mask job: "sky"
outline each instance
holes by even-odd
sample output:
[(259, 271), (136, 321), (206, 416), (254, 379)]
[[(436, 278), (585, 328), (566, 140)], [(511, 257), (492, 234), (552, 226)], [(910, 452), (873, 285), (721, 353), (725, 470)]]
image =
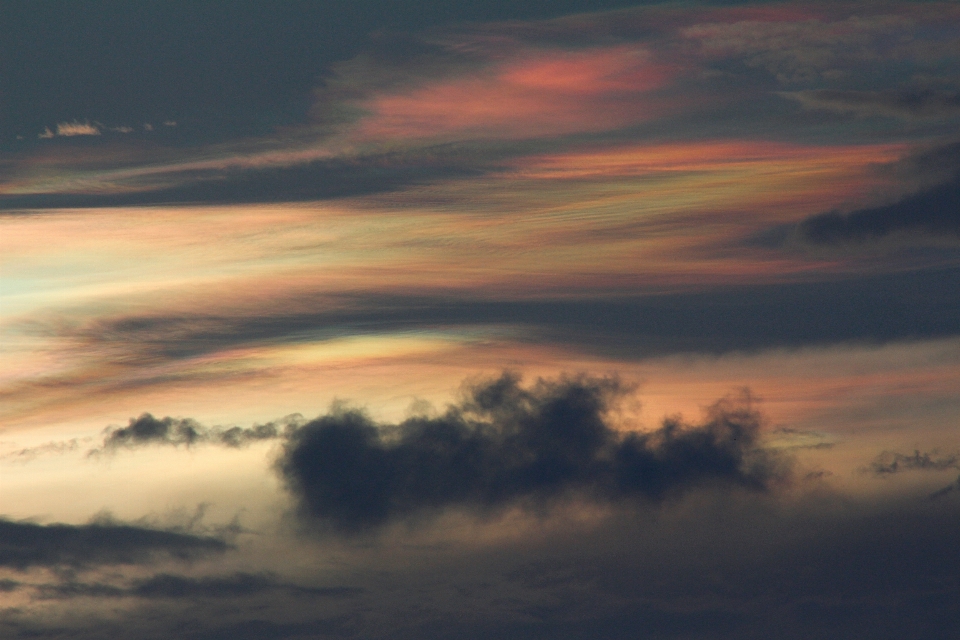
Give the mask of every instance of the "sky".
[(588, 0), (185, 2), (1, 0), (5, 36), (0, 41), (0, 636), (7, 638), (616, 638), (955, 638), (960, 636), (960, 97), (960, 5), (952, 2), (641, 2)]

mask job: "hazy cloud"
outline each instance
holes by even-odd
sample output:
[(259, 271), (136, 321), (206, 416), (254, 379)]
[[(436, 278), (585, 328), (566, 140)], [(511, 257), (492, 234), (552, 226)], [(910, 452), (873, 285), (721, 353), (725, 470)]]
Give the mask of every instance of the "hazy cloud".
[(542, 506), (563, 495), (580, 494), (599, 500), (643, 499), (657, 501), (702, 484), (734, 485), (762, 491), (782, 478), (783, 469), (774, 455), (757, 445), (760, 418), (746, 397), (738, 401), (725, 399), (711, 407), (703, 424), (691, 425), (670, 417), (654, 432), (619, 432), (610, 425), (610, 414), (619, 398), (629, 391), (616, 379), (579, 377), (542, 380), (525, 389), (515, 375), (505, 374), (496, 380), (471, 387), (462, 403), (449, 407), (441, 417), (413, 417), (397, 425), (378, 425), (358, 410), (338, 409), (303, 426), (292, 434), (276, 467), (299, 502), (301, 514), (327, 521), (340, 530), (353, 531), (378, 526), (392, 519), (426, 511), (460, 506), (485, 510), (523, 501)]

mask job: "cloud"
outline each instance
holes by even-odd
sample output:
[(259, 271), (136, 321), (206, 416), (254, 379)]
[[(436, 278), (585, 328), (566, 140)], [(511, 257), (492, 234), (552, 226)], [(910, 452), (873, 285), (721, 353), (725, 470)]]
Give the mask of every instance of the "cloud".
[(3, 454), (0, 458), (17, 462), (27, 462), (41, 455), (52, 454), (62, 454), (79, 450), (80, 446), (80, 439), (74, 438), (66, 441), (54, 441), (33, 447), (29, 447), (13, 451)]
[(0, 566), (23, 570), (33, 566), (55, 567), (59, 566), (82, 567), (91, 565), (134, 564), (147, 562), (159, 556), (187, 559), (225, 551), (228, 545), (220, 539), (105, 521), (82, 525), (53, 524), (45, 525), (27, 522), (0, 519)]
[(62, 122), (57, 124), (57, 135), (65, 137), (82, 136), (92, 136), (101, 135), (100, 129), (96, 126), (92, 125), (88, 122), (80, 123), (75, 121), (73, 122)]
[(868, 470), (877, 475), (888, 475), (913, 470), (927, 470), (940, 471), (948, 469), (960, 469), (960, 454), (955, 453), (939, 456), (937, 452), (928, 453), (915, 450), (913, 454), (905, 454), (897, 452), (886, 451), (878, 455), (876, 459), (869, 465)]
[(951, 117), (960, 115), (960, 92), (953, 92), (928, 89), (910, 91), (906, 90), (893, 91), (816, 90), (795, 92), (784, 92), (779, 95), (796, 100), (805, 108), (826, 110), (844, 113), (852, 113), (862, 116), (882, 116), (912, 119)]
[(37, 208), (105, 207), (171, 203), (228, 203), (295, 202), (375, 194), (397, 190), (403, 187), (442, 179), (479, 175), (493, 166), (488, 153), (464, 153), (462, 149), (441, 146), (410, 152), (374, 152), (369, 154), (329, 158), (330, 152), (316, 150), (255, 154), (238, 154), (218, 161), (184, 162), (132, 170), (128, 176), (119, 171), (115, 184), (109, 184), (112, 179), (93, 174), (89, 188), (0, 194), (0, 211)]
[[(229, 599), (255, 596), (269, 592), (280, 592), (287, 595), (330, 598), (347, 598), (363, 593), (363, 589), (348, 587), (309, 587), (282, 581), (275, 574), (268, 572), (253, 573), (237, 572), (233, 574), (195, 577), (166, 573), (159, 573), (148, 578), (135, 580), (125, 586), (101, 583), (83, 583), (70, 580), (53, 584), (42, 584), (37, 587), (39, 596), (44, 599), (64, 599), (78, 597), (91, 597), (110, 598), (133, 597), (144, 599)], [(13, 589), (22, 587), (21, 583), (13, 583)]]
[(302, 417), (297, 414), (287, 416), (277, 421), (246, 428), (236, 426), (228, 428), (217, 427), (213, 428), (204, 427), (192, 419), (177, 419), (170, 417), (158, 419), (147, 412), (135, 419), (131, 417), (128, 426), (119, 428), (108, 428), (101, 448), (91, 450), (87, 455), (97, 455), (104, 452), (112, 452), (122, 448), (131, 448), (153, 444), (179, 446), (189, 446), (202, 443), (215, 444), (236, 448), (258, 441), (278, 438), (294, 429), (302, 423)]
[(382, 93), (360, 104), (371, 116), (361, 121), (357, 135), (362, 139), (391, 139), (430, 138), (454, 135), (458, 137), (527, 138), (612, 129), (643, 121), (662, 111), (663, 107), (642, 97), (663, 86), (670, 75), (667, 66), (653, 62), (648, 52), (640, 47), (622, 45), (572, 51), (523, 49), (485, 69), (456, 78), (437, 81), (402, 92)]
[(525, 339), (548, 341), (638, 357), (687, 352), (721, 353), (762, 348), (857, 341), (883, 342), (898, 339), (939, 337), (960, 334), (960, 269), (931, 270), (829, 281), (717, 287), (707, 292), (615, 296), (528, 300), (477, 299), (464, 296), (407, 296), (383, 294), (323, 297), (324, 305), (303, 305), (303, 298), (276, 306), (292, 311), (258, 316), (189, 315), (125, 316), (99, 319), (84, 326), (50, 328), (54, 335), (78, 339), (95, 351), (113, 345), (140, 354), (144, 360), (170, 361), (260, 344), (334, 339), (346, 336), (381, 334), (425, 328), (508, 326), (516, 328)]
[(413, 417), (397, 425), (377, 425), (361, 412), (340, 407), (293, 432), (276, 467), (298, 502), (301, 515), (331, 523), (336, 529), (349, 532), (372, 528), (397, 518), (456, 506), (488, 510), (516, 503), (545, 506), (554, 499), (575, 493), (600, 501), (637, 500), (659, 501), (697, 486), (720, 484), (763, 490), (782, 479), (783, 470), (774, 455), (758, 446), (760, 419), (747, 396), (739, 400), (724, 399), (710, 408), (703, 424), (690, 425), (669, 417), (657, 431), (620, 433), (610, 425), (610, 413), (628, 389), (615, 379), (579, 376), (539, 381), (530, 387), (521, 387), (519, 377), (504, 373), (499, 379), (471, 387), (465, 399), (438, 418)]
[(845, 214), (834, 212), (826, 213), (807, 218), (797, 225), (796, 233), (802, 241), (817, 245), (832, 245), (848, 243), (859, 243), (883, 238), (898, 233), (921, 233), (936, 237), (960, 238), (960, 172), (951, 181), (920, 191), (889, 205), (858, 210)]
[[(862, 12), (863, 5), (841, 5), (838, 10), (846, 16), (830, 17), (826, 6), (800, 7), (782, 6), (782, 16), (777, 16), (774, 9), (766, 19), (738, 19), (735, 9), (727, 15), (717, 14), (715, 23), (706, 21), (680, 29), (681, 36), (696, 47), (696, 54), (703, 60), (730, 60), (749, 68), (763, 69), (781, 84), (792, 85), (848, 80), (859, 73), (858, 81), (889, 81), (881, 70), (907, 60), (924, 69), (936, 69), (943, 59), (956, 59), (957, 38), (954, 33), (932, 31), (929, 37), (915, 38), (917, 23), (954, 20), (959, 14), (953, 5), (924, 5), (901, 7), (895, 12)], [(848, 15), (852, 8), (857, 14)]]

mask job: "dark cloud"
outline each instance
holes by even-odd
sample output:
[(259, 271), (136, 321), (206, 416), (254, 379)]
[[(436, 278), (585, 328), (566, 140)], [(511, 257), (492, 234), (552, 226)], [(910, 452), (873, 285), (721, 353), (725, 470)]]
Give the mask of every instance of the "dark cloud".
[(960, 239), (960, 172), (951, 181), (918, 192), (890, 205), (859, 210), (844, 214), (833, 212), (822, 214), (805, 219), (796, 227), (796, 233), (802, 241), (816, 245), (829, 245), (863, 242), (883, 238), (896, 233), (921, 233), (937, 237), (947, 237)]
[[(72, 587), (76, 592), (104, 592), (101, 618), (78, 617), (74, 627), (58, 628), (55, 620), (33, 621), (31, 627), (13, 615), (0, 620), (0, 632), (11, 629), (10, 637), (29, 637), (42, 631), (55, 638), (97, 638), (113, 635), (136, 640), (149, 638), (316, 637), (340, 634), (382, 639), (483, 638), (624, 638), (737, 640), (876, 637), (951, 640), (960, 632), (960, 557), (959, 502), (954, 494), (937, 501), (908, 499), (877, 503), (820, 493), (785, 502), (782, 495), (716, 492), (688, 497), (654, 514), (644, 510), (624, 510), (585, 527), (571, 521), (557, 527), (545, 526), (494, 541), (443, 548), (393, 544), (388, 540), (339, 548), (339, 560), (353, 559), (348, 573), (367, 589), (353, 598), (292, 598), (282, 589), (240, 588), (235, 598), (206, 594), (207, 584), (264, 584), (235, 574), (186, 579), (186, 586), (136, 600), (136, 609), (118, 610), (101, 583)], [(325, 541), (322, 550), (304, 560), (325, 556), (331, 541)], [(70, 611), (67, 597), (56, 605)]]
[[(136, 580), (127, 586), (99, 583), (83, 583), (70, 580), (55, 584), (42, 584), (37, 587), (39, 597), (46, 599), (65, 599), (77, 597), (117, 598), (124, 597), (134, 597), (144, 599), (195, 599), (200, 598), (229, 599), (255, 596), (267, 592), (280, 592), (287, 595), (330, 598), (347, 598), (363, 593), (363, 589), (348, 587), (310, 587), (281, 581), (276, 575), (268, 572), (254, 573), (238, 572), (230, 575), (193, 577), (166, 573), (161, 573), (146, 579)], [(8, 580), (15, 589), (23, 585)]]
[(960, 476), (958, 476), (955, 482), (940, 489), (930, 494), (930, 499), (938, 499), (949, 494), (955, 490), (960, 490)]
[(351, 58), (369, 46), (368, 34), (383, 30), (412, 31), (464, 20), (535, 18), (642, 3), (612, 0), (574, 0), (462, 3), (428, 0), (397, 2), (381, 0), (333, 0), (326, 2), (290, 2), (269, 8), (257, 2), (216, 0), (200, 3), (178, 0), (162, 3), (107, 0), (91, 5), (39, 0), (29, 3), (3, 2), (3, 12), (7, 35), (0, 43), (0, 75), (4, 80), (4, 100), (0, 102), (0, 145), (16, 146), (16, 136), (36, 143), (38, 134), (60, 122), (89, 121), (116, 128), (126, 125), (139, 129), (150, 123), (160, 130), (164, 121), (178, 121), (173, 140), (178, 144), (255, 134), (306, 120), (314, 87), (322, 84), (331, 63)]
[(143, 598), (194, 598), (198, 597), (227, 598), (247, 596), (267, 591), (281, 591), (293, 595), (339, 598), (354, 596), (363, 593), (362, 589), (347, 587), (311, 587), (292, 584), (280, 581), (275, 575), (268, 573), (258, 573), (254, 574), (241, 572), (232, 575), (195, 578), (169, 574), (160, 574), (135, 583), (128, 593)]
[(938, 338), (960, 334), (960, 269), (932, 269), (831, 281), (719, 287), (695, 293), (526, 300), (478, 300), (462, 297), (349, 296), (291, 300), (293, 311), (255, 317), (207, 315), (128, 317), (100, 320), (85, 326), (49, 329), (54, 332), (89, 341), (92, 345), (115, 343), (148, 359), (181, 359), (247, 344), (311, 341), (421, 329), (453, 329), (464, 327), (511, 327), (522, 340), (544, 341), (583, 348), (618, 357), (645, 357), (688, 352), (719, 353), (855, 341), (881, 343), (896, 340)]
[(0, 592), (10, 592), (18, 589), (23, 585), (20, 582), (8, 579), (2, 579), (0, 582)]
[(339, 409), (312, 421), (292, 433), (276, 466), (305, 516), (323, 520), (346, 532), (379, 526), (392, 519), (450, 507), (464, 507), (488, 510), (519, 502), (541, 507), (561, 496), (577, 494), (601, 501), (660, 500), (700, 485), (733, 485), (761, 491), (782, 478), (783, 471), (774, 456), (757, 445), (760, 418), (745, 397), (740, 403), (725, 399), (712, 407), (702, 425), (688, 425), (669, 417), (657, 431), (620, 433), (611, 426), (608, 418), (618, 399), (629, 390), (616, 380), (581, 377), (541, 380), (526, 389), (515, 375), (505, 374), (497, 380), (472, 387), (461, 404), (449, 407), (441, 417), (413, 417), (397, 425), (378, 425), (358, 410)]
[(225, 551), (229, 546), (221, 539), (104, 521), (83, 525), (54, 524), (46, 525), (0, 519), (0, 566), (22, 570), (32, 566), (68, 566), (79, 567), (92, 565), (144, 563), (160, 556), (187, 559)]
[(960, 116), (960, 92), (941, 91), (932, 89), (916, 90), (881, 91), (815, 90), (780, 94), (786, 97), (798, 100), (804, 107), (850, 113), (865, 116), (881, 116), (898, 117), (910, 119)]
[(886, 451), (880, 454), (866, 469), (877, 475), (886, 475), (913, 470), (928, 470), (939, 471), (949, 469), (960, 469), (960, 453), (940, 455), (936, 452), (928, 453), (915, 450), (913, 454), (908, 454)]
[(302, 420), (299, 415), (290, 415), (278, 421), (242, 428), (237, 426), (225, 429), (220, 427), (210, 428), (203, 426), (191, 419), (178, 419), (170, 417), (158, 419), (147, 412), (135, 419), (131, 417), (128, 426), (120, 428), (108, 428), (101, 448), (89, 451), (88, 455), (95, 455), (105, 452), (111, 452), (121, 448), (130, 448), (154, 444), (178, 446), (189, 446), (201, 443), (216, 444), (236, 448), (242, 447), (252, 442), (277, 438), (299, 425)]
[(173, 166), (169, 172), (144, 180), (144, 184), (128, 185), (116, 192), (64, 192), (7, 194), (0, 195), (0, 211), (9, 210), (126, 206), (183, 203), (229, 203), (294, 202), (389, 192), (405, 186), (447, 178), (481, 174), (489, 166), (489, 160), (480, 154), (465, 153), (463, 149), (428, 149), (416, 154), (391, 153), (348, 159), (322, 160), (279, 166), (182, 171)]

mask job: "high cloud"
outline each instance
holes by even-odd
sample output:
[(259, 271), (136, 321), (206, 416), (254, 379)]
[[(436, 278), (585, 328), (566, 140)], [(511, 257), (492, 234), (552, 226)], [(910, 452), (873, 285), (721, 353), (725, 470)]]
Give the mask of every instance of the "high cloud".
[(465, 77), (439, 80), (406, 90), (373, 96), (361, 104), (371, 115), (361, 123), (358, 134), (362, 139), (431, 138), (453, 134), (497, 138), (528, 138), (588, 131), (602, 131), (640, 122), (662, 112), (663, 108), (641, 96), (663, 86), (671, 74), (667, 66), (653, 61), (647, 52), (637, 46), (619, 46), (574, 51), (526, 49), (493, 64), (492, 68), (473, 72)]
[(338, 408), (293, 432), (276, 467), (297, 499), (302, 515), (328, 522), (343, 532), (373, 528), (394, 519), (449, 507), (466, 507), (487, 510), (518, 503), (544, 505), (564, 495), (581, 494), (600, 501), (641, 499), (659, 501), (697, 486), (717, 484), (764, 490), (784, 477), (785, 469), (775, 455), (757, 445), (760, 419), (746, 395), (742, 400), (723, 399), (710, 408), (702, 425), (689, 425), (676, 418), (668, 418), (653, 432), (620, 432), (611, 425), (611, 412), (628, 389), (615, 379), (579, 376), (544, 380), (523, 388), (517, 375), (505, 374), (498, 379), (471, 387), (465, 399), (438, 417), (413, 417), (397, 425), (378, 425), (360, 411)]

